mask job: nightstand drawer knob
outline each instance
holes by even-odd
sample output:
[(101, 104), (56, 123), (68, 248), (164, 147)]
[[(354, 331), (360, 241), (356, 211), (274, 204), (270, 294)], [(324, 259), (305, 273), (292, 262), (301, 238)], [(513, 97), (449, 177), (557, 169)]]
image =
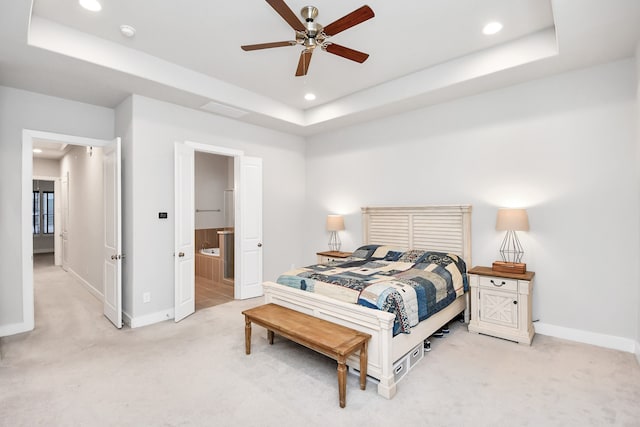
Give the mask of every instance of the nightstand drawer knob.
[(513, 303), (515, 305), (517, 305), (518, 302), (514, 300)]
[(490, 280), (490, 281), (493, 285), (497, 287), (501, 287), (505, 285), (506, 283), (507, 282), (503, 281), (499, 284), (495, 283), (494, 280)]

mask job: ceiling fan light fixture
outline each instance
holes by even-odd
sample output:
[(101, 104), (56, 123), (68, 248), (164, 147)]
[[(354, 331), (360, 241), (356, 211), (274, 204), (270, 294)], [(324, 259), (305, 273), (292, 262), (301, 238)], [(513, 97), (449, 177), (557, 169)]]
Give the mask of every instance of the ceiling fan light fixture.
[(98, 12), (103, 8), (98, 0), (79, 0), (79, 4), (85, 9), (94, 12)]
[(312, 101), (316, 99), (316, 95), (312, 93), (307, 93), (304, 95), (304, 99), (308, 101)]
[(501, 31), (503, 27), (503, 24), (497, 21), (492, 21), (494, 22), (490, 22), (484, 26), (482, 32), (486, 35), (492, 35), (497, 33)]

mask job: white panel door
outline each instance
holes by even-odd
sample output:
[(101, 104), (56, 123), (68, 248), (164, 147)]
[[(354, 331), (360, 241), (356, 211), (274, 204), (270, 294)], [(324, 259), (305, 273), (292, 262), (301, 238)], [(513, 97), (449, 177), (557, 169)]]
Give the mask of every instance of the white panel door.
[(62, 235), (61, 230), (62, 222), (61, 196), (61, 190), (62, 184), (61, 178), (56, 178), (54, 182), (54, 265), (58, 266), (62, 266)]
[(236, 220), (240, 222), (237, 229), (235, 258), (241, 262), (236, 263), (235, 288), (236, 298), (245, 299), (263, 295), (262, 278), (263, 263), (262, 238), (262, 158), (240, 157), (239, 159), (238, 202), (236, 206)]
[(61, 243), (61, 264), (64, 271), (68, 271), (69, 255), (68, 227), (69, 219), (69, 172), (67, 171), (61, 179), (61, 194), (60, 203), (62, 208), (61, 211), (61, 222), (62, 224), (60, 233)]
[(195, 208), (194, 204), (195, 190), (195, 162), (194, 149), (182, 143), (175, 143), (175, 167), (174, 172), (175, 186), (174, 190), (175, 202), (175, 242), (174, 246), (175, 268), (175, 285), (174, 316), (176, 323), (195, 312), (195, 259), (194, 250)]
[(113, 142), (104, 147), (103, 171), (104, 181), (104, 244), (103, 257), (104, 261), (103, 268), (103, 299), (104, 315), (118, 328), (122, 328), (122, 244), (121, 207), (121, 147), (120, 138), (116, 138)]

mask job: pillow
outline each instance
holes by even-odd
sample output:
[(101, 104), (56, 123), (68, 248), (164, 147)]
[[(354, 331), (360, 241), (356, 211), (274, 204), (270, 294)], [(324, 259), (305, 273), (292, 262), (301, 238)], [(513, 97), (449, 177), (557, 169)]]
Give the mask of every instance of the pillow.
[(370, 257), (377, 259), (382, 259), (387, 260), (387, 258), (391, 253), (400, 254), (406, 250), (392, 246), (380, 245)]
[(351, 256), (355, 258), (367, 259), (371, 258), (374, 253), (378, 247), (382, 246), (380, 245), (366, 245), (358, 248), (353, 252)]
[(424, 254), (418, 262), (423, 263), (436, 264), (445, 266), (451, 263), (457, 263), (459, 260), (458, 256), (454, 254), (445, 253), (441, 252), (425, 252)]
[(410, 250), (408, 251), (403, 253), (398, 260), (398, 262), (405, 262), (416, 263), (419, 259), (425, 255), (426, 251), (422, 250)]
[(385, 255), (384, 261), (398, 261), (400, 258), (404, 253), (404, 251), (389, 251), (386, 256)]

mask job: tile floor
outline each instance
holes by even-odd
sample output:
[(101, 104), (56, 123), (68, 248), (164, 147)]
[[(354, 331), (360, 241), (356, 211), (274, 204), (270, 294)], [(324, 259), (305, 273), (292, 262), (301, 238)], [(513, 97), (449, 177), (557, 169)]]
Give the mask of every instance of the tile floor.
[(196, 276), (195, 281), (195, 307), (196, 311), (205, 308), (225, 303), (234, 300), (234, 288), (230, 285), (215, 283), (202, 277)]

